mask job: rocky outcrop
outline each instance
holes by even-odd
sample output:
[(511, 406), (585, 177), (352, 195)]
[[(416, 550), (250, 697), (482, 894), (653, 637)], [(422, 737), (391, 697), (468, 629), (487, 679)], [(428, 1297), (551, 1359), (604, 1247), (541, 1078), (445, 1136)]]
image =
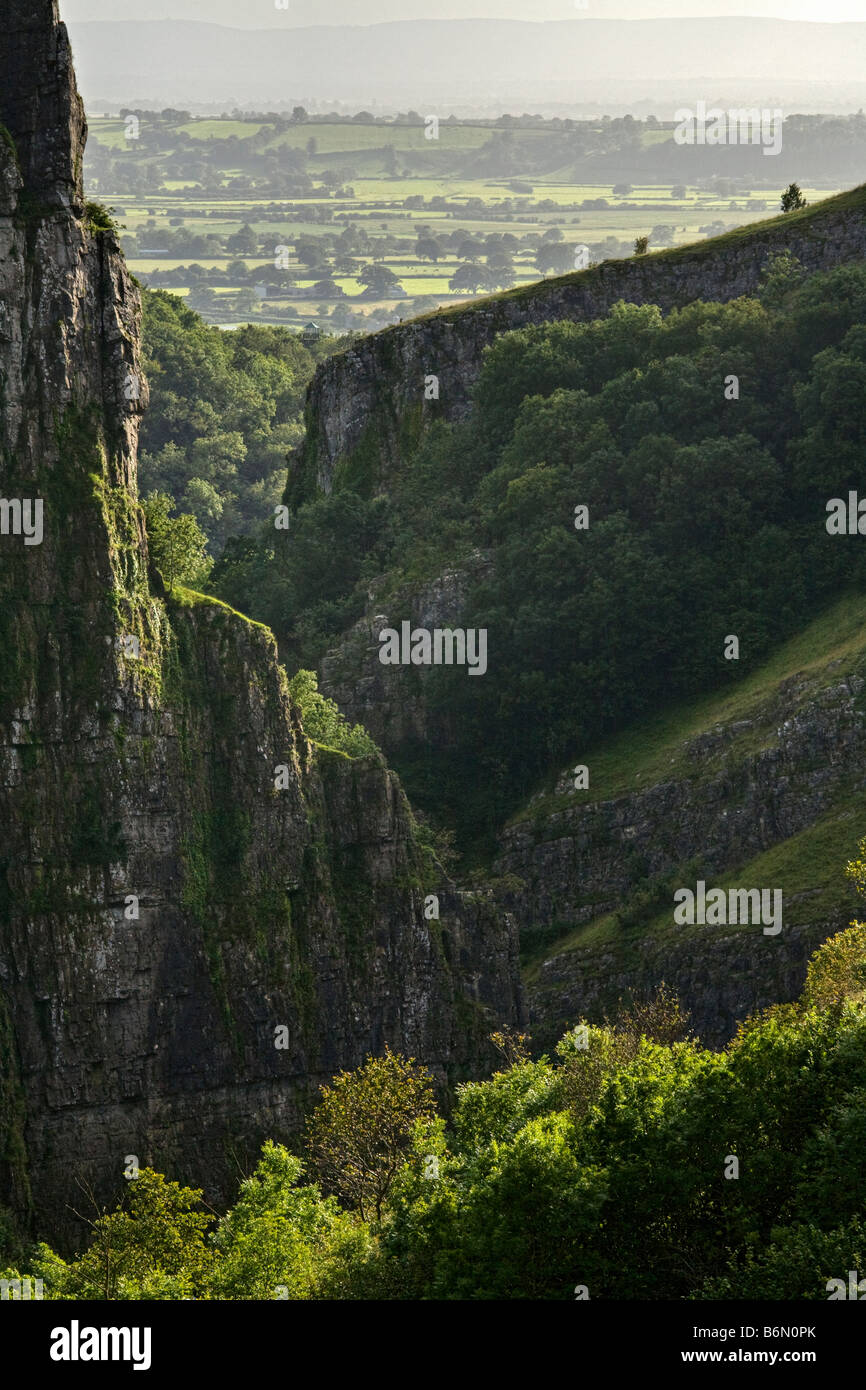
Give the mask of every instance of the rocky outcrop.
[[(836, 678), (831, 669), (786, 678), (749, 717), (713, 726), (673, 748), (671, 775), (641, 788), (637, 772), (628, 791), (601, 800), (574, 788), (574, 774), (563, 774), (552, 797), (542, 798), (504, 832), (496, 870), (508, 886), (504, 900), (521, 924), (525, 947), (547, 956), (534, 966), (528, 990), (532, 1030), (540, 1044), (549, 1045), (579, 1016), (596, 1018), (625, 994), (650, 992), (662, 979), (681, 995), (702, 1038), (709, 1043), (725, 1042), (739, 1019), (766, 1005), (794, 998), (802, 985), (807, 957), (824, 938), (848, 925), (857, 905), (825, 911), (818, 883), (804, 891), (797, 870), (779, 882), (756, 882), (751, 864), (763, 853), (818, 825), (829, 814), (862, 802), (865, 787), (866, 715), (863, 703), (865, 662)], [(674, 926), (673, 888), (717, 883), (726, 875), (740, 887), (783, 888), (784, 926), (779, 935), (765, 936), (759, 926), (686, 928)], [(855, 816), (837, 838), (837, 863), (826, 866), (841, 879), (847, 850), (852, 851), (862, 828)], [(619, 913), (614, 930), (583, 944), (573, 931), (610, 915)]]
[(421, 666), (384, 666), (380, 661), (380, 633), (386, 628), (400, 629), (401, 622), (409, 620), (413, 627), (431, 630), (461, 627), (465, 605), (472, 586), (483, 580), (492, 567), (491, 555), (478, 551), (471, 553), (461, 567), (451, 567), (418, 588), (407, 586), (385, 597), (378, 594), (376, 584), (369, 585), (366, 615), (351, 627), (341, 642), (324, 656), (321, 663), (321, 690), (336, 701), (350, 723), (363, 723), (381, 747), (405, 752), (408, 747), (431, 743), (440, 753), (455, 743), (454, 721), (444, 708), (431, 713), (426, 690), (432, 668)]
[(59, 22), (56, 0), (33, 0), (28, 4), (4, 4), (2, 42), (0, 49), (0, 90), (4, 125), (13, 136), (18, 163), (28, 194), (46, 206), (81, 209), (83, 201), (82, 170), (86, 128), (83, 105), (76, 84), (66, 26)]
[(490, 1027), (522, 1018), (513, 924), (487, 901), (465, 900), (416, 841), (411, 812), (395, 777), (378, 757), (355, 761), (309, 743), (288, 694), (271, 635), (223, 606), (185, 592), (168, 595), (150, 569), (136, 486), (136, 434), (148, 393), (139, 366), (138, 299), (112, 232), (84, 205), (79, 174), (86, 129), (54, 0), (0, 0), (0, 416), (0, 617), (0, 1205), (11, 1206), (57, 1240), (81, 1238), (67, 1211), (81, 1176), (104, 1198), (121, 1187), (128, 1154), (220, 1196), (264, 1137), (289, 1135), (318, 1083), (389, 1044), (425, 1061), (439, 1077), (473, 1074), (486, 1059)]
[(848, 925), (848, 918), (839, 915), (788, 928), (783, 944), (762, 935), (759, 927), (738, 931), (707, 927), (678, 941), (643, 938), (627, 953), (616, 945), (577, 948), (546, 959), (528, 987), (531, 1033), (535, 1049), (549, 1049), (581, 1019), (597, 1023), (615, 1015), (621, 1003), (649, 999), (661, 981), (676, 992), (688, 1015), (688, 1027), (707, 1047), (722, 1047), (734, 1036), (739, 1022), (772, 1005), (798, 999), (805, 980), (808, 961), (821, 943)]
[[(556, 922), (579, 924), (620, 906), (639, 885), (662, 878), (697, 857), (708, 875), (747, 861), (814, 824), (853, 783), (865, 789), (866, 723), (862, 706), (863, 675), (853, 675), (840, 682), (825, 685), (805, 676), (786, 681), (755, 716), (717, 727), (685, 742), (679, 751), (677, 773), (669, 779), (601, 802), (573, 789), (574, 776), (563, 774), (553, 803), (567, 803), (546, 814), (543, 806), (504, 830), (497, 872), (519, 876), (527, 885), (513, 905), (530, 934), (544, 931)], [(748, 751), (757, 740), (760, 751)]]
[[(788, 249), (808, 271), (824, 270), (866, 254), (866, 187), (827, 200), (807, 211), (771, 219), (698, 244), (626, 261), (607, 261), (599, 266), (391, 327), (354, 345), (321, 364), (308, 392), (307, 434), (291, 465), (287, 498), (290, 504), (318, 490), (329, 493), (345, 472), (374, 491), (385, 489), (428, 422), (436, 418), (456, 419), (467, 413), (485, 349), (502, 332), (555, 320), (587, 320), (605, 315), (617, 301), (658, 305), (665, 310), (699, 299), (727, 301), (756, 290), (770, 255)], [(438, 378), (439, 399), (425, 399), (425, 380), (433, 374)]]
[[(662, 769), (605, 797), (573, 793), (573, 776), (564, 773), (555, 795), (541, 798), (503, 832), (492, 876), (505, 907), (516, 917), (530, 962), (526, 986), (535, 1043), (548, 1048), (576, 1017), (601, 1017), (624, 994), (650, 991), (663, 978), (680, 992), (706, 1042), (724, 1042), (749, 1011), (794, 997), (801, 985), (809, 952), (829, 934), (846, 926), (856, 906), (826, 910), (817, 888), (814, 902), (802, 901), (781, 942), (713, 929), (689, 935), (651, 932), (662, 893), (672, 915), (672, 885), (745, 869), (756, 857), (812, 828), (850, 796), (863, 799), (863, 670), (841, 678), (794, 675), (748, 718), (710, 728), (676, 749), (669, 775)], [(727, 301), (755, 290), (772, 254), (789, 250), (810, 273), (866, 255), (866, 187), (811, 207), (689, 248), (618, 262), (413, 321), (352, 345), (319, 368), (308, 399), (308, 438), (293, 461), (287, 492), (289, 501), (346, 486), (368, 495), (397, 492), (428, 422), (466, 416), (486, 347), (503, 331), (560, 319), (586, 320), (603, 315), (619, 300), (673, 307), (698, 299)], [(464, 625), (477, 575), (491, 559), (480, 554), (430, 581), (395, 588), (387, 577), (369, 588), (365, 614), (321, 660), (322, 685), (352, 720), (371, 723), (381, 744), (410, 779), (431, 785), (431, 747), (441, 759), (455, 743), (447, 700), (430, 700), (429, 668), (380, 669), (378, 632), (407, 618), (416, 627)], [(861, 832), (853, 815), (835, 873)], [(425, 377), (438, 377), (439, 400), (425, 400)], [(616, 913), (616, 930), (604, 921)]]

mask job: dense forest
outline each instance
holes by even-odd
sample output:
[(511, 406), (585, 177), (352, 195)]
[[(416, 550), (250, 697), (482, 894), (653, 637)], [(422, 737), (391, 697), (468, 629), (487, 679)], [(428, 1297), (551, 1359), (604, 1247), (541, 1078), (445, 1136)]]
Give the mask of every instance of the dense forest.
[[(496, 1034), (503, 1065), (488, 1081), (465, 1083), (438, 1103), (426, 1069), (389, 1051), (325, 1086), (295, 1152), (269, 1141), (227, 1213), (211, 1210), (199, 1192), (133, 1163), (117, 1206), (101, 1208), (81, 1183), (82, 1253), (67, 1261), (45, 1244), (23, 1249), (10, 1224), (0, 1230), (1, 1277), (42, 1279), (49, 1299), (555, 1299), (825, 1299), (847, 1296), (849, 1270), (862, 1269), (866, 1252), (862, 1196), (866, 1173), (866, 926), (856, 925), (827, 942), (812, 959), (801, 999), (745, 1021), (725, 1051), (707, 1051), (692, 1037), (679, 1002), (662, 985), (651, 999), (622, 1010), (604, 1026), (579, 1025), (562, 1039), (553, 1056), (530, 1060), (524, 1035)], [(847, 869), (857, 886), (866, 888), (866, 863), (862, 856)]]
[(304, 394), (316, 366), (337, 345), (331, 338), (302, 339), (296, 334), (266, 325), (248, 325), (229, 334), (208, 326), (180, 300), (164, 292), (144, 290), (143, 326), (146, 370), (153, 402), (144, 418), (139, 469), (142, 496), (154, 492), (168, 493), (182, 512), (193, 515), (207, 537), (212, 555), (219, 554), (229, 536), (238, 536), (256, 529), (279, 501), (285, 485), (286, 455), (302, 438)]
[[(372, 584), (379, 605), (420, 587), (450, 565), (471, 570), (465, 625), (487, 627), (492, 680), (472, 681), (446, 666), (424, 673), (427, 705), (454, 732), (435, 749), (409, 745), (388, 750), (414, 799), (468, 836), (501, 821), (524, 794), (588, 742), (672, 699), (738, 678), (863, 570), (856, 538), (827, 534), (827, 504), (860, 484), (866, 373), (866, 271), (859, 265), (808, 278), (784, 256), (768, 268), (761, 295), (724, 305), (699, 302), (665, 317), (652, 306), (622, 305), (603, 321), (551, 324), (503, 335), (487, 353), (470, 419), (430, 430), (385, 498), (358, 467), (319, 496), (296, 469), (285, 499), (294, 506), (290, 532), (265, 519), (260, 537), (229, 541), (210, 578), (214, 594), (273, 627), (290, 668), (319, 668), (323, 655), (364, 612)], [(726, 635), (740, 637), (739, 662), (725, 660)]]

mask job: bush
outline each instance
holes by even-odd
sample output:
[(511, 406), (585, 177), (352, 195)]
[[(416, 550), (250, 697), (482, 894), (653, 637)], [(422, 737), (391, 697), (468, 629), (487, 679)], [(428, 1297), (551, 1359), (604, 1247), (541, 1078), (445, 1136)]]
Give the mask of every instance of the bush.
[(377, 746), (360, 723), (351, 727), (340, 712), (335, 702), (319, 694), (316, 672), (301, 669), (289, 683), (290, 696), (300, 708), (304, 730), (310, 740), (325, 747), (346, 753), (349, 757), (358, 758), (379, 754)]

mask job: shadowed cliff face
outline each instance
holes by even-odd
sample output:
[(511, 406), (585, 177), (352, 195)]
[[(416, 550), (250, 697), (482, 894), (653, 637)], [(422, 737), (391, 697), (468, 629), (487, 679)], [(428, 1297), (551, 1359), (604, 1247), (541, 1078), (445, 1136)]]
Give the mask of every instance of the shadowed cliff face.
[[(855, 893), (834, 893), (830, 903), (807, 863), (820, 837), (822, 860), (841, 883), (846, 844), (852, 843), (864, 789), (863, 754), (866, 741), (864, 656), (841, 678), (832, 665), (820, 672), (802, 672), (781, 682), (744, 718), (717, 725), (674, 746), (676, 770), (662, 780), (602, 799), (574, 793), (574, 776), (563, 772), (547, 805), (540, 799), (525, 818), (503, 831), (497, 871), (512, 876), (508, 907), (542, 947), (526, 986), (535, 1045), (550, 1046), (581, 1012), (595, 1020), (629, 992), (649, 992), (661, 979), (675, 989), (690, 1011), (692, 1027), (708, 1045), (724, 1045), (734, 1033), (738, 1022), (757, 1010), (799, 996), (810, 954), (828, 937), (847, 928), (858, 911)], [(788, 842), (796, 846), (803, 874), (785, 869), (785, 929), (776, 937), (764, 937), (758, 928), (706, 926), (687, 931), (673, 926), (673, 890), (700, 877), (714, 885), (734, 873), (738, 884), (762, 882), (781, 869), (767, 852)], [(585, 927), (625, 908), (627, 921), (582, 938), (577, 930), (543, 946), (543, 933), (559, 922)], [(644, 890), (640, 932), (629, 932), (627, 907), (630, 897)]]
[[(286, 1137), (317, 1084), (387, 1043), (423, 1060), (439, 1075), (470, 1074), (487, 1060), (486, 1036), (497, 1023), (521, 1018), (514, 930), (491, 906), (458, 895), (415, 841), (410, 812), (397, 780), (376, 757), (357, 762), (310, 745), (291, 705), (271, 634), (213, 601), (169, 596), (150, 579), (136, 480), (137, 431), (148, 393), (139, 368), (139, 303), (112, 232), (94, 232), (83, 215), (80, 173), (85, 124), (56, 4), (0, 2), (0, 159), (0, 500), (0, 794), (0, 1205), (10, 1205), (56, 1239), (81, 1239), (67, 1206), (80, 1204), (79, 1175), (104, 1198), (121, 1187), (128, 1154), (223, 1196), (240, 1163), (266, 1136)], [(429, 896), (438, 896), (439, 920), (424, 914)]]

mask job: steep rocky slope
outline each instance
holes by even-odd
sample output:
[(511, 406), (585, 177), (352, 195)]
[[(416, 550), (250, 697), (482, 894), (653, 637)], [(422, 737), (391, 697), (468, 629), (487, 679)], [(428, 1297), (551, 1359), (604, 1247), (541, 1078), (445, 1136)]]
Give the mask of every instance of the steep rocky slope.
[[(0, 496), (41, 505), (44, 535), (0, 534), (0, 1102), (0, 1200), (59, 1237), (79, 1234), (66, 1211), (81, 1176), (102, 1196), (121, 1185), (128, 1154), (219, 1194), (262, 1137), (290, 1133), (315, 1085), (387, 1043), (423, 1058), (440, 1076), (478, 1068), (491, 1025), (522, 1017), (514, 933), (507, 917), (454, 891), (415, 838), (411, 814), (395, 776), (376, 758), (355, 761), (312, 745), (304, 736), (269, 632), (219, 604), (181, 591), (171, 596), (151, 574), (136, 489), (136, 431), (148, 394), (139, 367), (138, 300), (113, 234), (82, 198), (81, 165), (86, 128), (56, 0), (0, 1)], [(439, 896), (440, 919), (424, 915), (429, 894)]]
[[(866, 600), (857, 595), (840, 601), (737, 689), (676, 710), (585, 754), (590, 787), (576, 791), (574, 771), (565, 771), (549, 794), (538, 795), (504, 832), (497, 868), (506, 885), (505, 899), (523, 927), (533, 1029), (539, 1041), (550, 1042), (583, 1011), (594, 1017), (615, 1005), (620, 994), (649, 991), (662, 979), (681, 994), (691, 1010), (693, 1025), (708, 1042), (724, 1042), (749, 1011), (795, 996), (802, 984), (807, 957), (819, 942), (847, 925), (858, 909), (854, 893), (845, 887), (844, 868), (863, 833), (866, 736)], [(782, 931), (765, 937), (759, 925), (685, 927), (674, 924), (674, 890), (694, 886), (699, 878), (709, 886), (782, 889)]]
[[(363, 340), (319, 367), (308, 394), (305, 439), (290, 469), (287, 499), (293, 502), (318, 490), (329, 492), (337, 479), (362, 473), (374, 488), (384, 489), (431, 419), (458, 419), (469, 410), (471, 390), (479, 374), (484, 349), (502, 332), (556, 320), (586, 320), (603, 316), (620, 300), (637, 304), (655, 304), (666, 310), (699, 298), (724, 302), (755, 290), (770, 256), (788, 249), (808, 271), (827, 269), (866, 254), (866, 188), (859, 188), (797, 213), (768, 220), (698, 244), (625, 261), (607, 261), (597, 267), (488, 298), (387, 329)], [(426, 400), (425, 383), (430, 375), (438, 377), (438, 399)]]
[[(866, 731), (866, 601), (856, 597), (839, 602), (732, 692), (671, 709), (608, 743), (576, 754), (589, 773), (589, 789), (576, 790), (575, 768), (564, 769), (548, 791), (537, 794), (502, 832), (490, 876), (504, 908), (519, 924), (525, 960), (530, 1027), (536, 1046), (549, 1047), (581, 1015), (597, 1020), (623, 996), (650, 992), (662, 979), (681, 994), (704, 1041), (720, 1045), (750, 1011), (798, 995), (809, 953), (830, 934), (845, 927), (859, 909), (844, 885), (844, 866), (864, 831)], [(380, 619), (355, 625), (344, 644), (322, 662), (326, 685), (337, 700), (386, 738), (421, 739), (430, 727), (421, 682), (394, 690), (366, 656), (375, 651)], [(782, 887), (786, 906), (784, 935), (769, 941), (758, 930), (673, 929), (673, 890), (699, 879), (728, 886)], [(460, 574), (452, 573), (418, 593), (409, 611), (420, 624), (448, 623), (460, 600)]]

